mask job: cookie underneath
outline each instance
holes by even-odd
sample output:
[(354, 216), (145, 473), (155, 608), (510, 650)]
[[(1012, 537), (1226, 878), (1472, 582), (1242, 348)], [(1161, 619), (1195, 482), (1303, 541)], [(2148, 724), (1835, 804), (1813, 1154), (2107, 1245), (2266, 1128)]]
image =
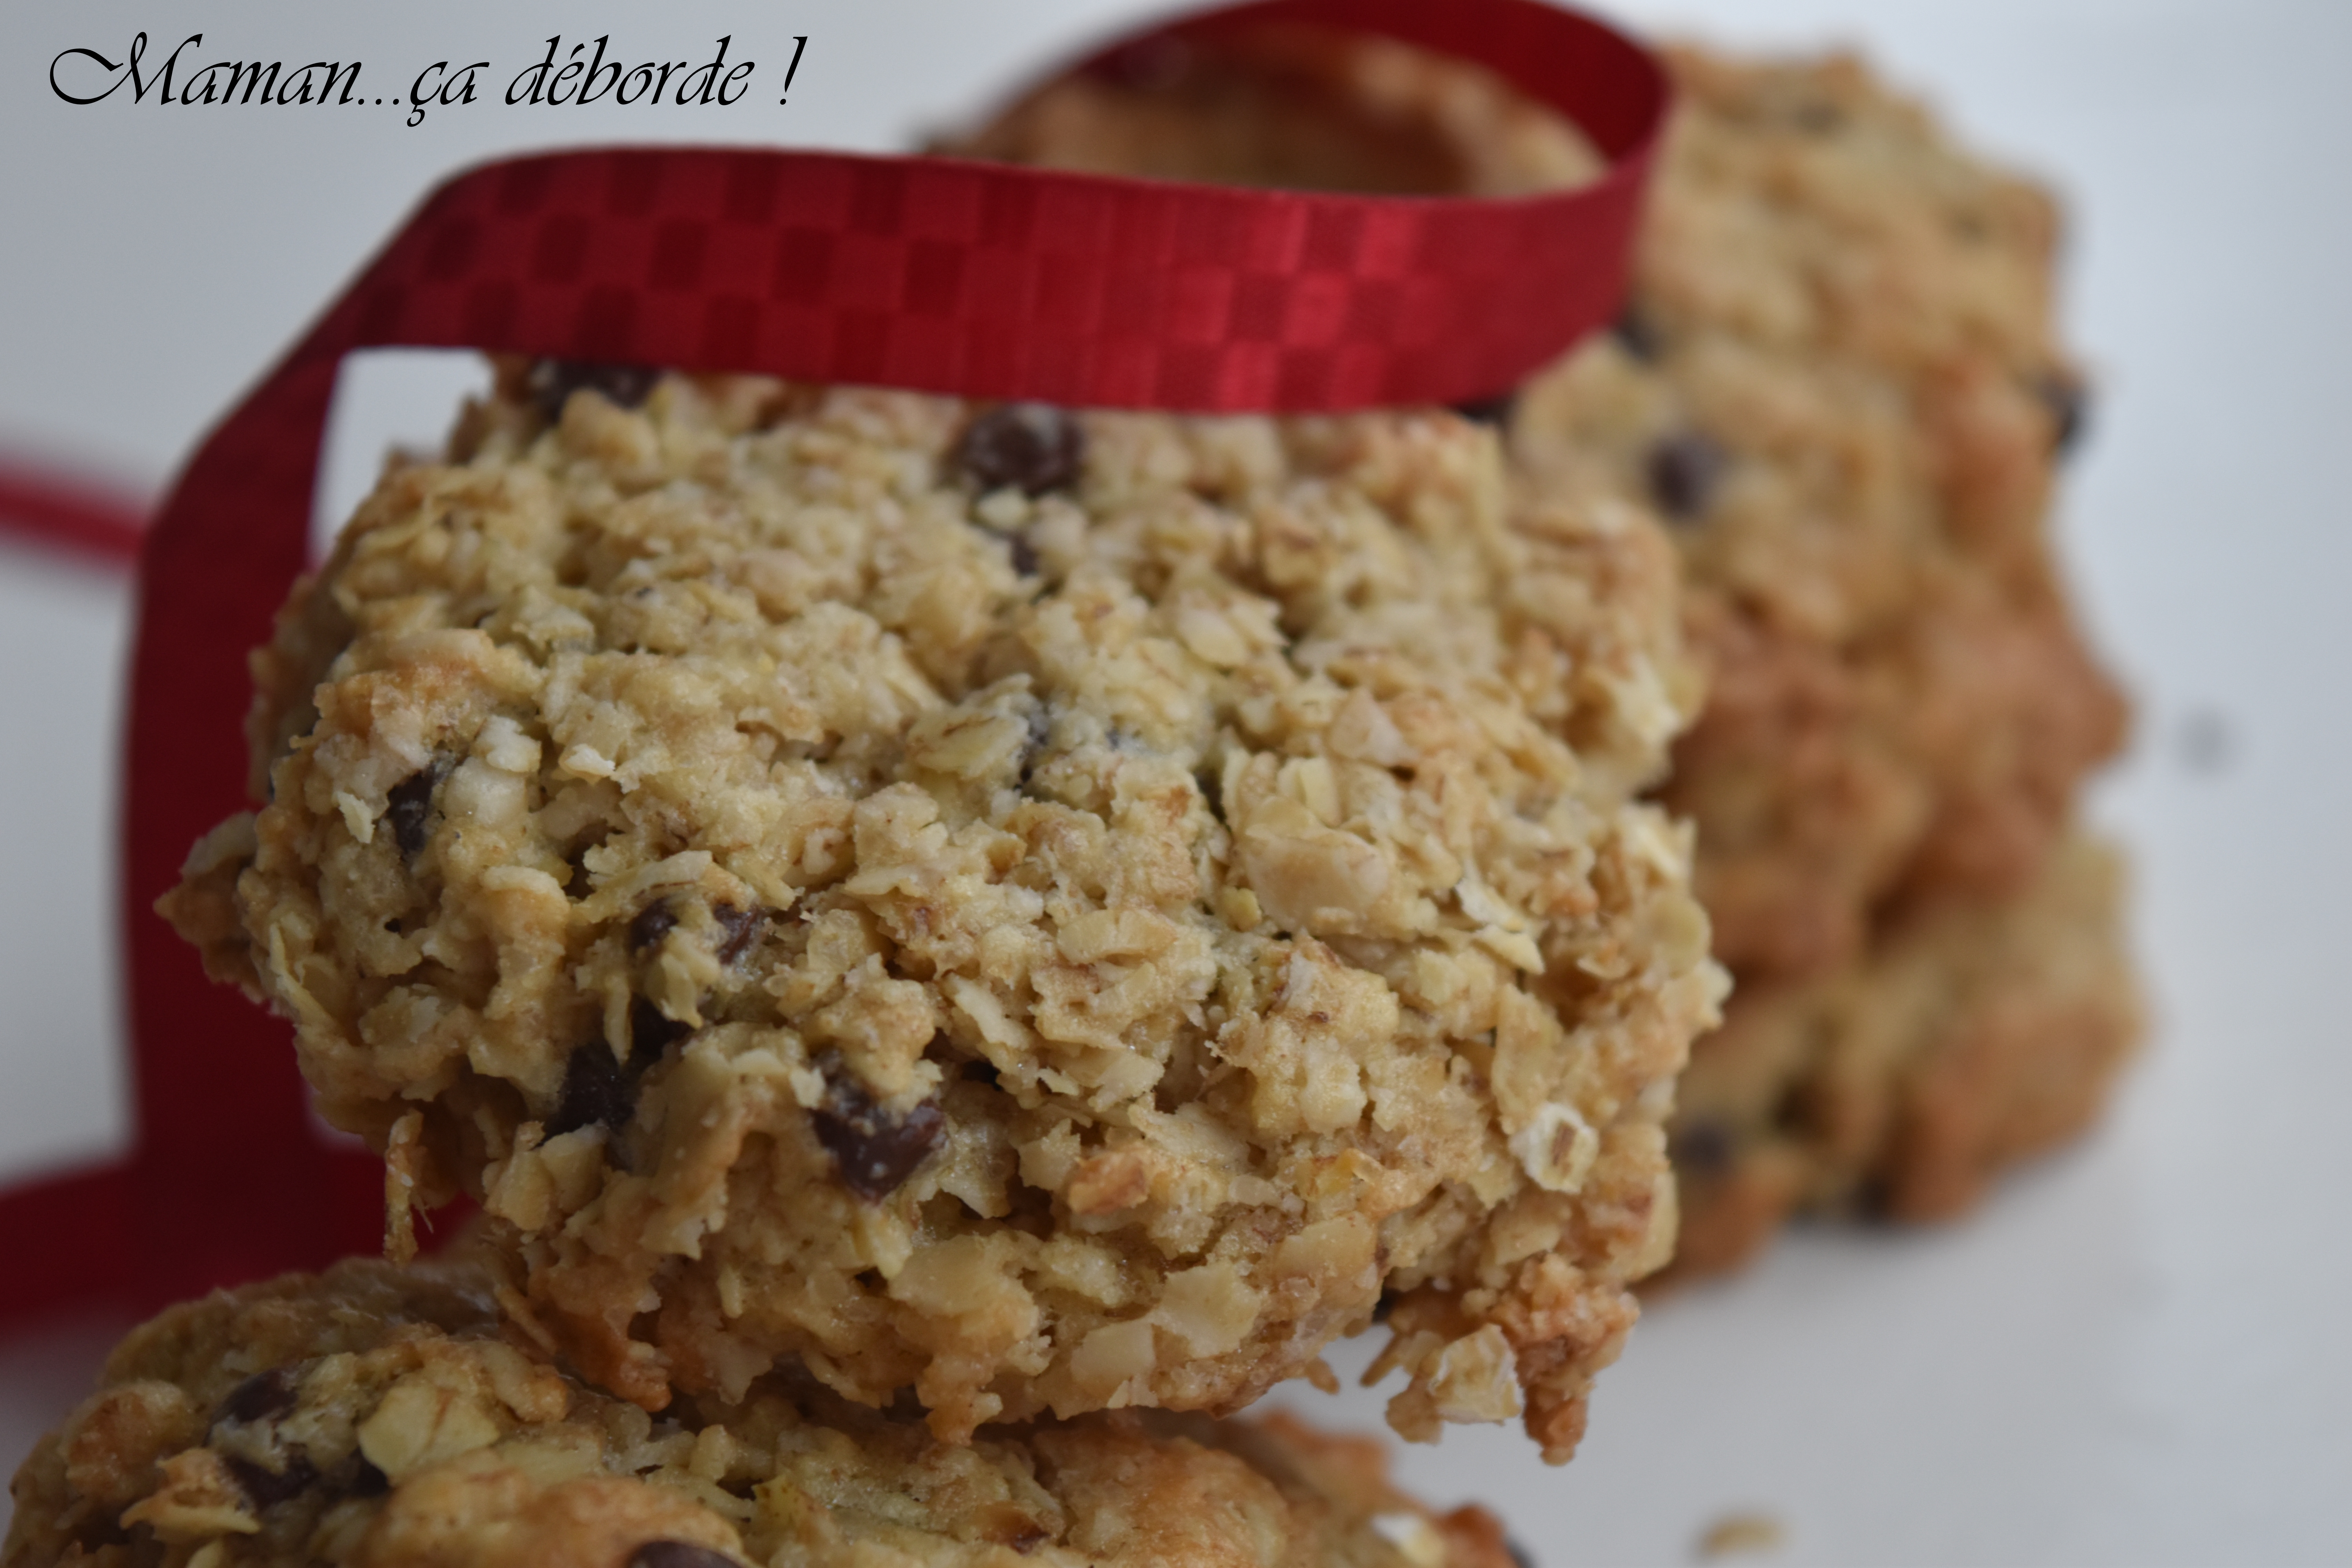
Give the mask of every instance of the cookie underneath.
[(1285, 1418), (1244, 1426), (1175, 1416), (1110, 1415), (987, 1432), (967, 1447), (940, 1445), (916, 1421), (860, 1409), (802, 1381), (764, 1383), (739, 1404), (686, 1406), (660, 1419), (566, 1378), (499, 1338), (488, 1279), (469, 1266), (349, 1262), (318, 1277), (294, 1276), (175, 1308), (133, 1332), (110, 1360), (99, 1390), (37, 1447), (15, 1479), (5, 1568), (282, 1565), (286, 1568), (722, 1568), (747, 1563), (813, 1568), (1010, 1568), (1015, 1563), (1072, 1568), (1512, 1568), (1498, 1524), (1476, 1507), (1435, 1514), (1388, 1486), (1378, 1443), (1326, 1436)]

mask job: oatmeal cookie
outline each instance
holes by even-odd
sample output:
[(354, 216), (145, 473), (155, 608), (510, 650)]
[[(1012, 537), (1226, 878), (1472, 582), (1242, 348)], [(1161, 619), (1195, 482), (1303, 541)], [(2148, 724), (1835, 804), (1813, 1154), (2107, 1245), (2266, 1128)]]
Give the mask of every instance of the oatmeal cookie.
[[(2120, 744), (2124, 705), (2074, 627), (2043, 527), (2053, 468), (2082, 417), (2082, 381), (2052, 338), (2050, 289), (2057, 212), (2039, 188), (1975, 163), (1852, 59), (1754, 65), (1684, 48), (1668, 55), (1681, 94), (1637, 256), (1634, 299), (1618, 326), (1483, 413), (1507, 424), (1517, 481), (1538, 495), (1645, 506), (1668, 522), (1686, 572), (1685, 624), (1712, 676), (1702, 718), (1677, 743), (1664, 801), (1698, 824), (1697, 880), (1720, 957), (1740, 975), (1726, 1031), (1700, 1047), (1708, 1075), (1772, 1082), (1790, 1103), (1852, 1100), (1857, 1086), (1831, 1047), (1806, 1058), (1783, 999), (1849, 987), (1932, 906), (1975, 902), (1985, 944), (2002, 920), (2047, 934), (2047, 878), (2083, 878), (2080, 850), (2048, 870), (2082, 776)], [(1295, 48), (1192, 57), (1151, 77), (1101, 71), (1051, 82), (964, 144), (975, 153), (1149, 174), (1412, 190), (1529, 189), (1579, 178), (1570, 132), (1486, 74), (1406, 50), (1325, 37), (1313, 77)], [(2109, 962), (2094, 1019), (2034, 1005), (2003, 1011), (2002, 1045), (1938, 1092), (1969, 1152), (1924, 1156), (1895, 1101), (1841, 1116), (1838, 1140), (1739, 1135), (1685, 1115), (1680, 1147), (1706, 1154), (1683, 1190), (1685, 1270), (1803, 1200), (1843, 1202), (1863, 1186), (1885, 1186), (1898, 1214), (1946, 1213), (1979, 1189), (1988, 1167), (2044, 1144), (2095, 1113), (2132, 1017), (2112, 900), (2075, 899), (2070, 945)], [(2043, 1097), (2071, 1084), (2070, 1110), (2052, 1119)], [(1328, 150), (1353, 136), (1353, 163)]]
[(1605, 171), (1605, 162), (1578, 128), (1477, 65), (1439, 58), (1397, 41), (1303, 26), (1262, 26), (1208, 45), (1160, 41), (1046, 82), (968, 134), (944, 140), (940, 149), (961, 156), (1090, 173), (1253, 186), (1390, 195), (1441, 192), (1503, 197), (1586, 184)]
[(111, 1357), (98, 1391), (37, 1447), (17, 1474), (4, 1568), (321, 1565), (353, 1568), (722, 1568), (753, 1563), (804, 1568), (1012, 1568), (1014, 1564), (1094, 1568), (1512, 1568), (1497, 1521), (1474, 1506), (1438, 1515), (1389, 1487), (1380, 1444), (1322, 1436), (1293, 1420), (1245, 1425), (1156, 1413), (1119, 1413), (987, 1431), (968, 1447), (942, 1445), (914, 1420), (855, 1405), (795, 1374), (762, 1380), (736, 1403), (687, 1402), (660, 1419), (570, 1379), (499, 1337), (489, 1278), (463, 1262), (411, 1268), (359, 1260), (176, 1307), (135, 1331)]
[(1945, 1218), (1972, 1206), (1999, 1169), (2072, 1139), (2098, 1113), (2141, 1028), (2137, 990), (2121, 939), (2124, 878), (2113, 849), (2077, 833), (2045, 860), (2035, 883), (2013, 899), (1958, 900), (1885, 924), (1867, 952), (1830, 976), (1748, 987), (1722, 1029), (1701, 1042), (1683, 1079), (1673, 1146), (1685, 1207), (1672, 1279), (1736, 1268), (1796, 1208), (1877, 1213), (1909, 1220)]
[(200, 844), (166, 909), (210, 963), (289, 1014), (322, 1112), (387, 1152), (396, 1247), (411, 1204), (478, 1198), (514, 1321), (592, 1382), (655, 1410), (678, 1391), (734, 1398), (781, 1362), (877, 1407), (909, 1389), (950, 1442), (985, 1423), (1139, 1405), (1229, 1414), (1370, 1320), (1384, 1289), (1400, 1295), (1398, 1428), (1517, 1415), (1563, 1460), (1634, 1311), (1627, 1285), (1664, 1259), (1674, 1225), (1662, 1124), (1686, 1048), (1721, 994), (1680, 828), (1629, 792), (1659, 772), (1680, 711), (1671, 545), (1626, 507), (1547, 504), (1516, 528), (1495, 434), (1443, 410), (1289, 420), (1083, 413), (738, 379), (586, 378), (577, 367), (511, 365), (442, 462), (390, 470), (256, 663), (269, 804)]
[(2082, 414), (2081, 382), (2052, 336), (2051, 289), (2058, 215), (2043, 191), (1960, 154), (1919, 109), (1883, 89), (1853, 59), (1749, 66), (1685, 49), (1671, 58), (1682, 95), (1641, 247), (1635, 298), (1622, 325), (1528, 387), (1512, 426), (1514, 457), (1549, 485), (1646, 495), (1676, 532), (1692, 587), (1687, 621), (1715, 675), (1706, 712), (1679, 745), (1666, 799), (1699, 824), (1701, 894), (1715, 920), (1717, 954), (1743, 975), (1820, 973), (1861, 951), (1876, 910), (1905, 900), (2013, 894), (2032, 881), (2068, 818), (2077, 781), (2120, 745), (2126, 710), (2075, 628), (2044, 528), (2054, 465)]
[(2053, 473), (2082, 417), (2082, 381), (2053, 338), (2051, 287), (2058, 215), (2043, 191), (1958, 153), (1928, 117), (1847, 58), (1759, 66), (1681, 49), (1671, 59), (1683, 95), (1641, 247), (1635, 300), (1619, 327), (1528, 387), (1511, 430), (1518, 465), (1567, 493), (1646, 494), (1679, 540), (1690, 587), (1685, 620), (1713, 676), (1702, 719), (1679, 742), (1664, 800), (1699, 825), (1698, 887), (1740, 991), (1687, 1084), (1675, 1131), (1685, 1228), (1677, 1276), (1730, 1265), (1795, 1205), (1938, 1218), (1969, 1205), (1997, 1168), (2073, 1136), (2096, 1114), (2138, 1027), (2111, 851), (2062, 842), (2083, 776), (2121, 745), (2126, 710), (2075, 626), (2045, 527)]

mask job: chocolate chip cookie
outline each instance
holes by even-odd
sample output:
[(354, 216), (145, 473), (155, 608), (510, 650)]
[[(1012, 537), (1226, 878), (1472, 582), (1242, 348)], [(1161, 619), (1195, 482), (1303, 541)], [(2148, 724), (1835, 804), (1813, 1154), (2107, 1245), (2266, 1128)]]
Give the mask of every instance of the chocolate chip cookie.
[(257, 659), (256, 749), (269, 804), (208, 837), (164, 907), (209, 963), (288, 1015), (322, 1112), (387, 1154), (396, 1246), (414, 1205), (475, 1197), (520, 1331), (599, 1385), (656, 1411), (680, 1392), (735, 1400), (779, 1364), (877, 1407), (910, 1394), (950, 1442), (988, 1423), (1136, 1405), (1228, 1414), (1392, 1300), (1399, 1429), (1519, 1416), (1556, 1459), (1575, 1445), (1589, 1385), (1633, 1319), (1630, 1283), (1664, 1260), (1674, 1225), (1663, 1128), (1677, 1071), (1721, 994), (1681, 827), (1632, 793), (1658, 774), (1693, 691), (1673, 609), (1672, 545), (1636, 510), (1515, 491), (1492, 431), (1442, 409), (1289, 420), (1074, 412), (866, 391), (511, 364), (441, 462), (394, 468)]
[(499, 1336), (489, 1278), (467, 1263), (395, 1267), (355, 1261), (175, 1307), (135, 1331), (112, 1355), (99, 1390), (36, 1447), (15, 1479), (5, 1568), (322, 1565), (342, 1568), (725, 1568), (772, 1563), (819, 1568), (1186, 1565), (1217, 1568), (1512, 1568), (1512, 1555), (1494, 1517), (1473, 1506), (1438, 1515), (1388, 1486), (1380, 1444), (1326, 1436), (1285, 1418), (1250, 1425), (1129, 1412), (988, 1431), (968, 1446), (941, 1445), (915, 1420), (856, 1406), (797, 1374), (761, 1380), (735, 1403), (688, 1402), (658, 1419), (569, 1378)]

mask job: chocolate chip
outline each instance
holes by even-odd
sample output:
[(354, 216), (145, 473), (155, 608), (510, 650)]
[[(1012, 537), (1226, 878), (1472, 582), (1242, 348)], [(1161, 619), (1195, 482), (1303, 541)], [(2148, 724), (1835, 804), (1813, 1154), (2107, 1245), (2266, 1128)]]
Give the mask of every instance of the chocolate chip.
[(1044, 757), (1051, 738), (1053, 720), (1047, 710), (1041, 708), (1029, 711), (1025, 717), (1026, 735), (1019, 765), (1018, 779), (1024, 791), (1031, 783), (1036, 767)]
[(1222, 796), (1222, 778), (1216, 772), (1205, 770), (1194, 775), (1196, 784), (1207, 809), (1214, 819), (1222, 825), (1230, 826)]
[(596, 1124), (617, 1131), (634, 1116), (636, 1078), (601, 1038), (577, 1047), (570, 1055), (558, 1109), (545, 1124), (549, 1136), (556, 1136)]
[(2036, 379), (2032, 389), (2049, 411), (2053, 423), (2052, 450), (2053, 458), (2063, 458), (2078, 445), (2088, 426), (2088, 388), (2079, 380), (2063, 373), (2050, 372)]
[(1472, 423), (1494, 426), (1507, 426), (1516, 408), (1518, 394), (1515, 389), (1499, 395), (1456, 403), (1451, 405), (1454, 412)]
[(413, 861), (423, 850), (429, 837), (427, 825), (435, 792), (445, 770), (437, 763), (412, 773), (388, 792), (386, 817), (391, 825), (396, 845), (405, 859)]
[(1679, 1173), (1701, 1176), (1713, 1176), (1724, 1173), (1732, 1163), (1737, 1143), (1730, 1131), (1718, 1121), (1700, 1120), (1675, 1129), (1669, 1142), (1669, 1159)]
[(1017, 575), (1024, 577), (1037, 575), (1041, 558), (1036, 550), (1023, 534), (1013, 533), (1006, 536), (1011, 563)]
[(346, 1495), (363, 1498), (381, 1496), (390, 1489), (388, 1476), (372, 1462), (361, 1458)]
[(1033, 1524), (1015, 1531), (1005, 1542), (1015, 1553), (1025, 1556), (1031, 1554), (1048, 1539), (1047, 1531)]
[(315, 1468), (306, 1458), (298, 1453), (289, 1455), (284, 1470), (277, 1473), (238, 1455), (221, 1455), (222, 1460), (241, 1489), (258, 1509), (266, 1509), (298, 1496), (318, 1479)]
[(1504, 1542), (1505, 1550), (1517, 1568), (1536, 1568), (1535, 1561), (1531, 1553), (1515, 1540), (1506, 1538)]
[(1056, 406), (1036, 403), (1003, 404), (973, 420), (964, 431), (956, 449), (956, 463), (984, 492), (1014, 486), (1032, 497), (1067, 487), (1079, 475), (1084, 455), (1084, 431), (1077, 422)]
[(1652, 448), (1648, 461), (1648, 480), (1656, 501), (1671, 520), (1692, 521), (1703, 515), (1711, 506), (1730, 457), (1714, 438), (1696, 429), (1687, 429), (1662, 438)]
[(618, 407), (634, 408), (644, 403), (662, 374), (658, 370), (635, 365), (543, 359), (531, 367), (527, 386), (537, 409), (551, 424), (559, 419), (572, 394), (583, 390), (595, 391)]
[(630, 1013), (633, 1059), (649, 1064), (652, 1059), (694, 1033), (696, 1026), (668, 1017), (657, 1005), (643, 995), (633, 998)]
[(629, 930), (629, 942), (632, 951), (640, 953), (660, 942), (677, 923), (677, 919), (665, 900), (648, 905), (633, 919)]
[(675, 1540), (656, 1540), (639, 1546), (627, 1560), (627, 1568), (740, 1568), (735, 1559), (710, 1548)]
[(1637, 303), (1628, 303), (1611, 326), (1611, 332), (1620, 347), (1629, 357), (1644, 363), (1654, 363), (1659, 358), (1664, 346), (1662, 335), (1651, 316)]
[(714, 919), (725, 933), (716, 954), (722, 964), (733, 964), (754, 947), (764, 932), (766, 925), (765, 911), (756, 909), (746, 910), (729, 904), (719, 904), (712, 909)]
[(298, 1401), (299, 1374), (293, 1367), (278, 1367), (257, 1374), (243, 1381), (222, 1400), (214, 1418), (215, 1423), (230, 1422), (244, 1424), (261, 1422), (291, 1410)]
[(820, 1143), (834, 1156), (843, 1184), (866, 1201), (878, 1202), (896, 1191), (942, 1140), (945, 1131), (944, 1118), (935, 1101), (922, 1101), (901, 1118), (877, 1104), (860, 1080), (845, 1073), (831, 1078), (828, 1102), (814, 1113), (814, 1132)]

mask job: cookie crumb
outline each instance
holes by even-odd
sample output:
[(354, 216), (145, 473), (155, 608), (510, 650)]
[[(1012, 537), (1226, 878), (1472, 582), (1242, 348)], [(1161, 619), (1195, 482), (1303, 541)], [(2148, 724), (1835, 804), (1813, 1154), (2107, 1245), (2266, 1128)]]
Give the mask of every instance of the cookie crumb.
[(1737, 1554), (1752, 1554), (1774, 1552), (1786, 1542), (1786, 1529), (1777, 1518), (1761, 1510), (1731, 1510), (1717, 1517), (1700, 1536), (1696, 1554), (1699, 1561), (1706, 1562)]

